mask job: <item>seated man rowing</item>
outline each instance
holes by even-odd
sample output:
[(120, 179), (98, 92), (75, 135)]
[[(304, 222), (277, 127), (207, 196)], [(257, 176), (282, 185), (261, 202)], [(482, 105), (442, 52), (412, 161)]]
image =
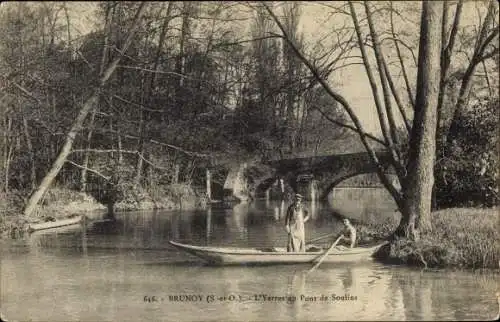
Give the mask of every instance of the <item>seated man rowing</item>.
[(345, 218), (343, 221), (344, 226), (345, 226), (342, 232), (343, 235), (341, 240), (346, 241), (350, 243), (350, 248), (354, 248), (356, 241), (356, 230), (349, 220), (350, 219)]

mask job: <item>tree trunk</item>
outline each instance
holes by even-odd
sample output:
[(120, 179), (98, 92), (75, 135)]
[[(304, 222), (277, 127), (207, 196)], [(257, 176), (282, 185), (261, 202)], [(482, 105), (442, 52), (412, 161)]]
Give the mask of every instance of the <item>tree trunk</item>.
[(124, 165), (123, 164), (122, 141), (120, 133), (117, 130), (117, 137), (118, 155), (118, 165), (120, 166)]
[[(283, 43), (283, 54), (285, 73), (286, 73), (285, 80), (286, 87), (285, 92), (286, 96), (285, 101), (286, 114), (285, 118), (286, 120), (287, 138), (290, 150), (290, 153), (294, 153), (297, 146), (297, 134), (298, 121), (296, 99), (298, 94), (295, 86), (294, 81), (298, 75), (298, 70), (300, 67), (296, 58), (290, 45), (284, 40)], [(297, 36), (298, 32), (297, 31), (298, 26), (297, 22), (299, 18), (299, 4), (292, 2), (284, 8), (285, 18), (284, 25), (288, 32), (289, 37), (300, 47), (300, 43)]]
[(73, 125), (68, 133), (64, 144), (58, 156), (52, 165), (51, 169), (45, 176), (39, 186), (30, 197), (24, 210), (24, 215), (29, 216), (31, 215), (35, 207), (60, 171), (65, 162), (67, 157), (71, 152), (72, 146), (76, 136), (82, 126), (85, 119), (90, 111), (97, 102), (100, 90), (96, 89), (91, 96), (86, 101)]
[(141, 183), (143, 168), (143, 158), (140, 156), (144, 155), (144, 143), (142, 142), (140, 142), (139, 151), (140, 155), (137, 156), (136, 171), (136, 172), (134, 180), (134, 185), (137, 187), (139, 187)]
[[(109, 38), (111, 21), (111, 5), (112, 4), (108, 3), (106, 9), (105, 16), (104, 35), (103, 44), (104, 42), (99, 72), (101, 77), (103, 74), (106, 62), (107, 62)], [(89, 155), (90, 152), (86, 151), (84, 155), (83, 166), (81, 172), (81, 180), (80, 189), (82, 192), (86, 191), (87, 185), (87, 170), (90, 156)], [(93, 129), (95, 121), (95, 117), (97, 110), (93, 109), (89, 126), (86, 143), (86, 149), (90, 151), (91, 145), (91, 141), (93, 133)]]
[(29, 131), (29, 127), (27, 119), (23, 115), (23, 123), (24, 133), (27, 145), (29, 155), (30, 159), (30, 185), (33, 191), (36, 187), (36, 170), (34, 156), (33, 148), (31, 139)]
[[(68, 133), (64, 144), (50, 170), (45, 176), (39, 186), (29, 198), (23, 212), (25, 216), (30, 216), (33, 212), (36, 206), (43, 196), (59, 172), (66, 161), (67, 157), (70, 153), (76, 136), (81, 129), (86, 118), (89, 113), (94, 107), (98, 100), (101, 90), (116, 69), (121, 58), (121, 55), (115, 58), (105, 71), (99, 81), (99, 85), (95, 88), (90, 96), (85, 102), (81, 108), (79, 113), (76, 119)], [(123, 55), (131, 43), (136, 30), (138, 28), (139, 22), (144, 12), (145, 4), (143, 1), (140, 5), (133, 22), (129, 33), (123, 47), (120, 51)]]
[(7, 118), (6, 124), (5, 131), (5, 155), (3, 167), (4, 167), (4, 186), (3, 188), (6, 193), (8, 193), (9, 187), (10, 164), (13, 152), (13, 146), (11, 138), (9, 138), (12, 134), (12, 120), (11, 118)]
[(438, 119), (437, 123), (438, 127), (438, 139), (440, 139), (440, 134), (443, 118), (443, 112), (444, 114), (443, 105), (449, 68), (451, 62), (451, 58), (460, 21), (463, 4), (463, 0), (460, 0), (457, 5), (454, 18), (449, 37), (447, 31), (448, 5), (446, 2), (443, 11), (441, 37), (442, 44), (441, 49), (441, 60), (440, 58), (441, 76), (439, 89), (438, 106)]
[(413, 239), (419, 239), (419, 232), (431, 231), (431, 200), (434, 181), (435, 139), (440, 78), (440, 64), (441, 36), (440, 29), (442, 16), (443, 2), (439, 1), (423, 1), (422, 8), (417, 85), (415, 113), (409, 147), (409, 161), (407, 167), (407, 175), (403, 183), (404, 201), (403, 199), (402, 219), (395, 235), (402, 236)]
[[(87, 151), (84, 155), (84, 158), (82, 166), (83, 166), (81, 172), (80, 191), (84, 192), (85, 190), (86, 192), (87, 184), (87, 170), (89, 162), (89, 153), (91, 153)], [(95, 108), (92, 112), (87, 137), (86, 146), (86, 150), (90, 150), (91, 146), (91, 140), (93, 132), (92, 128), (93, 128), (95, 120), (96, 109)]]
[(172, 181), (173, 184), (177, 184), (179, 181), (180, 165), (176, 163), (174, 169), (174, 173)]
[(9, 146), (5, 162), (5, 167), (4, 165), (5, 170), (4, 189), (4, 190), (7, 194), (9, 191), (9, 187), (10, 167), (10, 161), (11, 163), (14, 147), (15, 146)]
[(211, 173), (209, 169), (206, 169), (206, 194), (208, 201), (210, 201), (212, 200), (211, 187)]
[[(145, 129), (146, 115), (147, 111), (141, 110), (140, 114), (139, 129), (139, 134), (140, 138), (138, 143), (138, 147), (139, 155), (137, 155), (136, 168), (136, 172), (134, 180), (134, 184), (136, 187), (140, 186), (141, 181), (142, 177), (143, 167), (143, 160), (142, 156), (144, 156), (145, 148), (145, 144), (144, 142), (146, 133)], [(140, 102), (141, 106), (144, 106), (145, 88), (144, 87), (145, 79), (143, 74), (141, 84), (141, 93)]]
[(186, 39), (189, 33), (190, 24), (189, 20), (190, 18), (191, 8), (192, 4), (188, 2), (183, 2), (182, 6), (182, 19), (181, 32), (179, 42), (179, 55), (176, 62), (176, 71), (179, 75), (178, 84), (179, 89), (183, 87), (184, 83), (184, 77), (180, 75), (184, 75), (185, 59)]

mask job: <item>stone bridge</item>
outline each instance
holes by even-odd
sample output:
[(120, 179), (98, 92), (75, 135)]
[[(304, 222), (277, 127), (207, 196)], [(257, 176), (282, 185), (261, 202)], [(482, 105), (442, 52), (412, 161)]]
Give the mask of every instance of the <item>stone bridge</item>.
[[(265, 191), (271, 187), (277, 180), (281, 179), (290, 186), (295, 192), (303, 194), (308, 199), (326, 199), (330, 191), (341, 182), (351, 177), (362, 174), (375, 173), (376, 169), (372, 163), (367, 152), (359, 152), (361, 153), (340, 154), (325, 156), (309, 157), (271, 161), (262, 164), (267, 167), (272, 171), (265, 171), (266, 174), (259, 178), (254, 178), (254, 188), (257, 193)], [(394, 174), (390, 161), (389, 153), (384, 151), (376, 153), (381, 165), (386, 173)]]

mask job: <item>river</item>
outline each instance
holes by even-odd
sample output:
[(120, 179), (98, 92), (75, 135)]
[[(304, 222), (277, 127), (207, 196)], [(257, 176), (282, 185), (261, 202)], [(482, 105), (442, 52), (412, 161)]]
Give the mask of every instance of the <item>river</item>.
[[(286, 234), (283, 227), (285, 203), (259, 200), (251, 204), (240, 204), (228, 209), (214, 206), (211, 210), (139, 212), (118, 213), (115, 221), (101, 221), (34, 234), (23, 240), (10, 240), (1, 242), (1, 314), (10, 321), (236, 321), (240, 320), (261, 321), (402, 320), (488, 320), (499, 311), (494, 294), (498, 288), (498, 274), (456, 271), (432, 271), (384, 265), (370, 261), (356, 264), (322, 265), (310, 274), (305, 274), (310, 265), (254, 267), (210, 267), (194, 257), (178, 251), (167, 245), (170, 239), (198, 245), (285, 246)], [(395, 206), (380, 189), (347, 189), (336, 189), (328, 203), (308, 204), (314, 216), (306, 225), (306, 238), (311, 239), (330, 232), (340, 223), (331, 215), (333, 209), (354, 218), (381, 218), (394, 214)]]

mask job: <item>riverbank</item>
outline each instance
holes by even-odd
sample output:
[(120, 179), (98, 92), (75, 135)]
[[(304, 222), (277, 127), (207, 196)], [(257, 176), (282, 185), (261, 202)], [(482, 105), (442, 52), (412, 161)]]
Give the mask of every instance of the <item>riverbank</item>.
[(190, 185), (182, 184), (174, 184), (166, 186), (157, 186), (146, 188), (133, 186), (123, 190), (120, 200), (114, 204), (114, 211), (152, 210), (161, 209), (172, 210), (182, 209), (186, 210), (202, 208), (206, 208), (207, 202), (204, 194), (196, 192)]
[[(483, 269), (499, 269), (500, 259), (500, 225), (498, 219), (498, 208), (485, 209), (467, 208), (452, 208), (433, 212), (432, 217), (433, 232), (422, 234), (419, 241), (412, 241), (404, 239), (395, 240), (380, 250), (376, 255), (376, 259), (383, 263), (390, 264), (399, 264), (432, 268), (460, 268)], [(383, 223), (370, 223), (360, 227), (360, 241), (387, 237), (397, 226), (399, 219)]]
[[(24, 236), (26, 225), (36, 223), (65, 219), (80, 215), (90, 217), (94, 214), (99, 215), (108, 212), (108, 207), (88, 194), (60, 187), (55, 187), (48, 190), (40, 204), (36, 207), (33, 215), (28, 218), (22, 215), (22, 208), (25, 203), (22, 192), (0, 193), (0, 238), (19, 238)], [(121, 198), (114, 204), (113, 211), (155, 210), (160, 209), (170, 210), (181, 209), (197, 209), (206, 207), (206, 200), (203, 195), (198, 194), (188, 185), (179, 184), (149, 189), (140, 187), (127, 189), (121, 194)]]
[(84, 215), (88, 216), (94, 213), (101, 213), (106, 211), (106, 207), (87, 194), (80, 192), (58, 187), (55, 187), (48, 190), (40, 204), (36, 206), (32, 216), (26, 217), (22, 215), (22, 208), (25, 203), (22, 192), (15, 192), (7, 194), (3, 193), (0, 197), (0, 238), (19, 238), (24, 236), (26, 226), (30, 224), (65, 219), (80, 215)]

